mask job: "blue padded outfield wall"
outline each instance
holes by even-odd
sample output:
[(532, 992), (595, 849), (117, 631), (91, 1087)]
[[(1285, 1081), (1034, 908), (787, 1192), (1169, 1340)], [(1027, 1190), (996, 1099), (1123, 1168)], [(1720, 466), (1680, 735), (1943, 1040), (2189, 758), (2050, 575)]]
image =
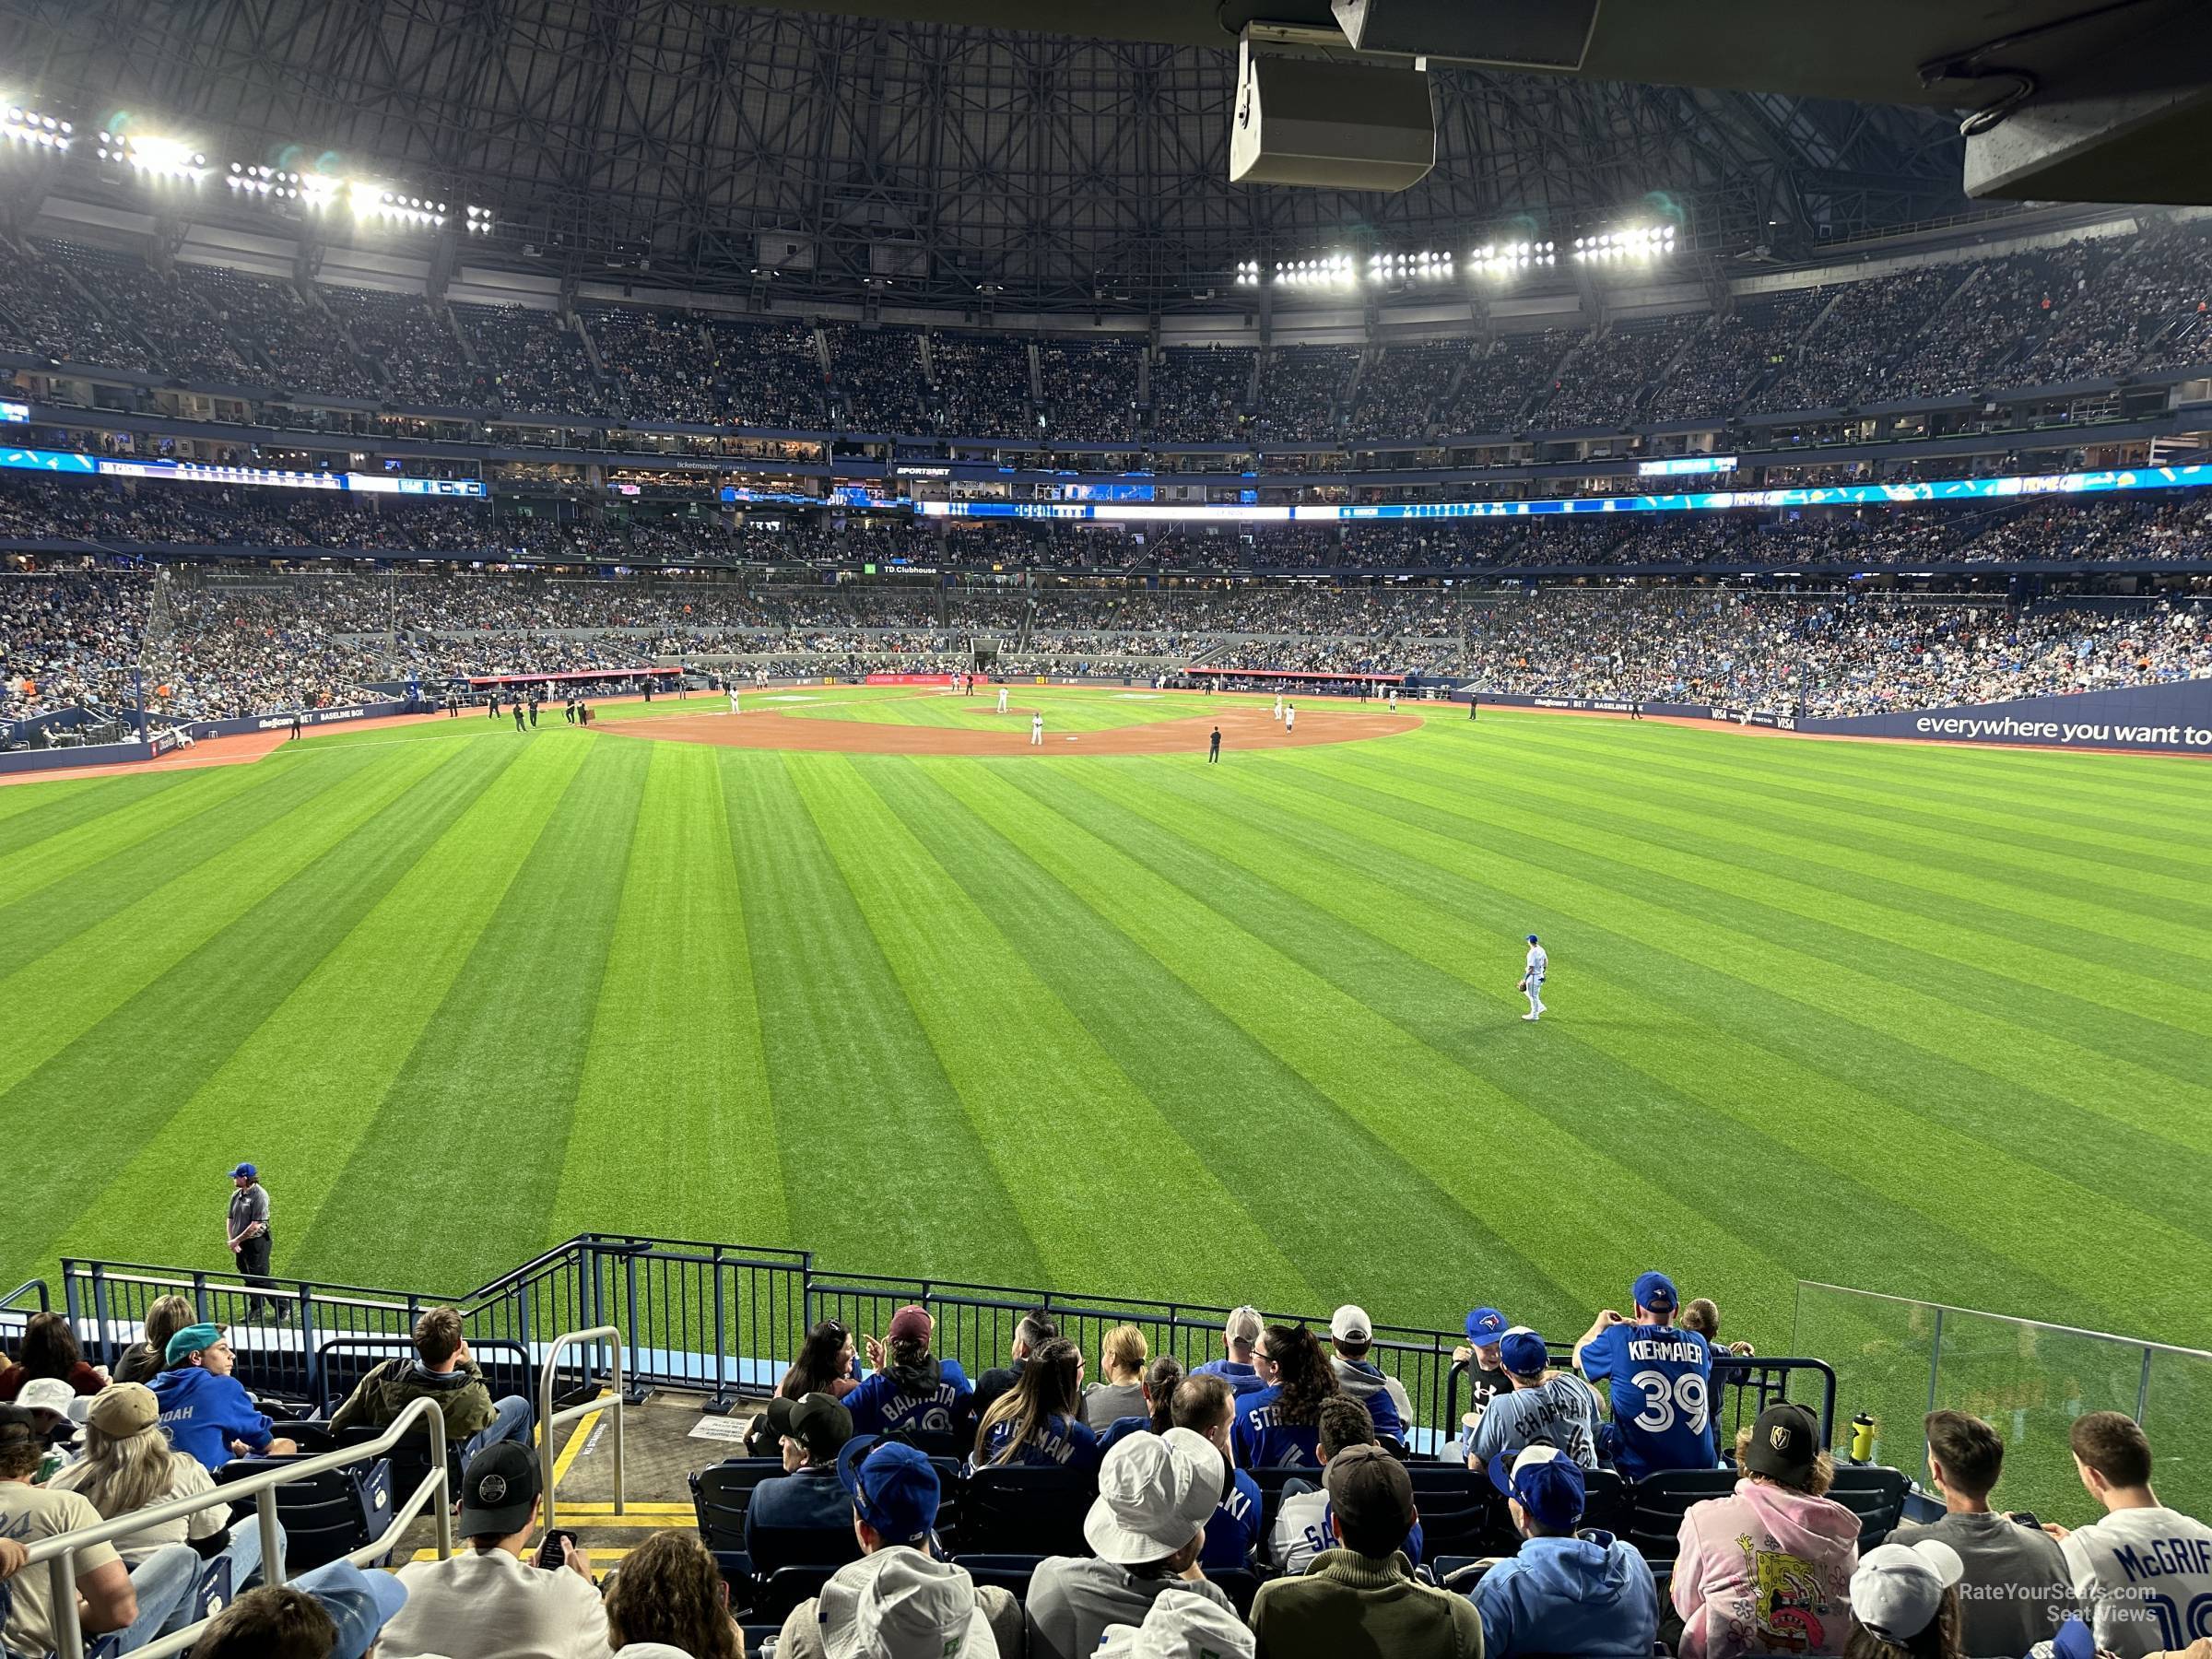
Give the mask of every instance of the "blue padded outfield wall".
[[(2141, 750), (2212, 756), (2212, 677), (1955, 708), (1911, 711), (1843, 718), (1798, 718), (1782, 712), (1715, 705), (1649, 701), (1641, 704), (1647, 715), (1747, 724), (1813, 735), (1900, 738), (1943, 743), (1994, 744), (2065, 748)], [(1484, 705), (1626, 713), (1631, 705), (1618, 700), (1488, 693), (1476, 688)]]

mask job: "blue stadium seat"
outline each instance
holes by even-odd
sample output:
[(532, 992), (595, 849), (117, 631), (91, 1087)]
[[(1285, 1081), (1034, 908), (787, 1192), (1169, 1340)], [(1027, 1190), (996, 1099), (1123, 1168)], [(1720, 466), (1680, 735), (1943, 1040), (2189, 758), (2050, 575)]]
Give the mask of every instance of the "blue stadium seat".
[(1224, 1569), (1206, 1571), (1206, 1578), (1230, 1596), (1241, 1618), (1249, 1619), (1253, 1604), (1264, 1580), (1258, 1573), (1249, 1569)]
[(961, 1551), (986, 1554), (1088, 1554), (1081, 1525), (1098, 1492), (1093, 1474), (1052, 1467), (986, 1467), (969, 1476), (960, 1488), (959, 1541)]
[(1902, 1471), (1879, 1465), (1838, 1465), (1829, 1497), (1848, 1508), (1860, 1517), (1862, 1528), (1859, 1544), (1862, 1553), (1885, 1542), (1899, 1524), (1910, 1482)]
[(978, 1585), (992, 1585), (1007, 1590), (1018, 1601), (1025, 1601), (1030, 1580), (1038, 1564), (1045, 1558), (1040, 1555), (982, 1554), (961, 1553), (954, 1557), (956, 1564), (968, 1571)]
[(841, 1528), (756, 1526), (751, 1530), (749, 1551), (751, 1570), (756, 1576), (771, 1577), (783, 1567), (836, 1567), (859, 1558), (861, 1551), (858, 1537), (850, 1524)]
[(761, 1586), (753, 1605), (747, 1611), (749, 1617), (758, 1621), (780, 1626), (798, 1605), (818, 1594), (822, 1587), (836, 1570), (830, 1567), (786, 1567), (769, 1577)]
[[(390, 1465), (382, 1458), (367, 1466), (335, 1469), (276, 1488), (277, 1515), (286, 1535), (286, 1568), (288, 1575), (303, 1572), (326, 1564), (386, 1536), (393, 1511)], [(267, 1470), (284, 1467), (287, 1459), (235, 1458), (214, 1474), (218, 1486), (234, 1483)]]
[(1602, 1468), (1585, 1473), (1585, 1506), (1581, 1526), (1585, 1529), (1598, 1529), (1624, 1536), (1630, 1522), (1631, 1507), (1630, 1486), (1616, 1471)]
[(744, 1458), (728, 1460), (694, 1472), (688, 1477), (699, 1530), (711, 1551), (742, 1552), (745, 1548), (744, 1516), (752, 1490), (762, 1480), (781, 1476), (784, 1471), (780, 1458)]
[(1732, 1494), (1739, 1477), (1733, 1469), (1664, 1470), (1632, 1485), (1630, 1491), (1630, 1512), (1626, 1538), (1635, 1545), (1656, 1571), (1671, 1565), (1677, 1553), (1679, 1527), (1685, 1512), (1695, 1502)]

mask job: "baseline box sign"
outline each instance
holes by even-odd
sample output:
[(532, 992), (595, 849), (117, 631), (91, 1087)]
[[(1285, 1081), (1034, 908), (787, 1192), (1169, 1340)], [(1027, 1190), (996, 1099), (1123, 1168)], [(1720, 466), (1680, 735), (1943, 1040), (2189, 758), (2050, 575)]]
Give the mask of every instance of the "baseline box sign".
[[(899, 673), (870, 673), (860, 683), (875, 686), (948, 686), (953, 683), (953, 677), (947, 674)], [(992, 683), (988, 677), (979, 674), (971, 677), (974, 683), (980, 686)]]

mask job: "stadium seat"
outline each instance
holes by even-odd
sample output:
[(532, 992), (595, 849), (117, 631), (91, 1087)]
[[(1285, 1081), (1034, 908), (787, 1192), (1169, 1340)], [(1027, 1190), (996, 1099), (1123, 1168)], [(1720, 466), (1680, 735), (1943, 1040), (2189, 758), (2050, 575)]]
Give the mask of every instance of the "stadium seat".
[(955, 1563), (969, 1571), (978, 1585), (994, 1585), (1006, 1590), (1018, 1601), (1024, 1601), (1036, 1566), (1045, 1558), (1040, 1555), (974, 1554), (960, 1553), (955, 1556)]
[(1425, 1501), (1416, 1493), (1425, 1555), (1510, 1552), (1518, 1541), (1501, 1499), (1488, 1497), (1472, 1503), (1448, 1508)]
[(1230, 1596), (1240, 1618), (1249, 1619), (1253, 1604), (1264, 1581), (1260, 1574), (1250, 1569), (1222, 1569), (1206, 1571), (1206, 1578)]
[(1586, 1496), (1582, 1525), (1585, 1529), (1599, 1529), (1619, 1535), (1624, 1535), (1630, 1524), (1631, 1512), (1630, 1487), (1616, 1471), (1601, 1468), (1585, 1473)]
[[(277, 1515), (286, 1534), (286, 1569), (294, 1574), (320, 1567), (384, 1537), (393, 1512), (390, 1463), (381, 1458), (365, 1468), (336, 1468), (276, 1488)], [(257, 1474), (285, 1466), (285, 1459), (249, 1457), (233, 1459), (215, 1473), (218, 1486), (231, 1484)]]
[(784, 1474), (781, 1459), (731, 1459), (694, 1472), (688, 1477), (699, 1529), (710, 1550), (741, 1552), (745, 1549), (744, 1515), (752, 1491), (760, 1481)]
[(1088, 1554), (1081, 1525), (1098, 1492), (1095, 1477), (1088, 1471), (1024, 1467), (987, 1467), (969, 1475), (960, 1490), (959, 1545), (963, 1551), (986, 1554)]
[(1677, 1552), (1678, 1533), (1684, 1513), (1693, 1503), (1733, 1493), (1738, 1477), (1733, 1469), (1664, 1470), (1632, 1485), (1627, 1540), (1635, 1545), (1655, 1570), (1671, 1564)]
[(785, 1567), (768, 1578), (761, 1585), (748, 1614), (755, 1620), (779, 1626), (798, 1605), (817, 1595), (836, 1569), (831, 1567)]
[(1862, 1552), (1884, 1543), (1900, 1522), (1909, 1481), (1902, 1471), (1879, 1465), (1838, 1465), (1829, 1497), (1851, 1509), (1861, 1520), (1860, 1547)]
[(751, 1571), (758, 1577), (770, 1577), (785, 1567), (835, 1567), (857, 1559), (862, 1552), (857, 1535), (849, 1524), (841, 1528), (756, 1526), (751, 1530), (749, 1552)]

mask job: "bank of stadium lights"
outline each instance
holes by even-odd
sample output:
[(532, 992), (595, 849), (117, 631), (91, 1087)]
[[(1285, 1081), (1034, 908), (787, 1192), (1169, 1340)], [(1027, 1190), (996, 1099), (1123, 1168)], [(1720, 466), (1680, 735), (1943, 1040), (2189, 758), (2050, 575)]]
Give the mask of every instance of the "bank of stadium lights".
[(98, 158), (102, 162), (122, 166), (153, 178), (197, 183), (207, 175), (206, 157), (182, 140), (152, 135), (103, 131), (99, 137)]
[(1422, 252), (1416, 253), (1375, 253), (1370, 257), (1369, 279), (1377, 282), (1412, 282), (1446, 280), (1454, 276), (1454, 255), (1449, 253)]
[(1273, 278), (1276, 285), (1289, 287), (1346, 287), (1358, 285), (1359, 276), (1351, 255), (1347, 253), (1311, 259), (1276, 262)]
[(1481, 273), (1498, 275), (1556, 265), (1556, 244), (1549, 241), (1524, 241), (1506, 243), (1488, 243), (1473, 251), (1469, 256), (1471, 267)]
[(1675, 246), (1677, 229), (1672, 223), (1657, 227), (1639, 226), (1576, 239), (1571, 252), (1576, 260), (1603, 262), (1656, 258), (1671, 254)]
[(490, 234), (494, 228), (495, 217), (491, 208), (470, 205), (465, 207), (465, 230), (472, 234)]
[(18, 106), (11, 106), (6, 109), (5, 121), (0, 123), (0, 135), (26, 148), (43, 149), (56, 153), (65, 153), (70, 149), (74, 136), (73, 123)]

